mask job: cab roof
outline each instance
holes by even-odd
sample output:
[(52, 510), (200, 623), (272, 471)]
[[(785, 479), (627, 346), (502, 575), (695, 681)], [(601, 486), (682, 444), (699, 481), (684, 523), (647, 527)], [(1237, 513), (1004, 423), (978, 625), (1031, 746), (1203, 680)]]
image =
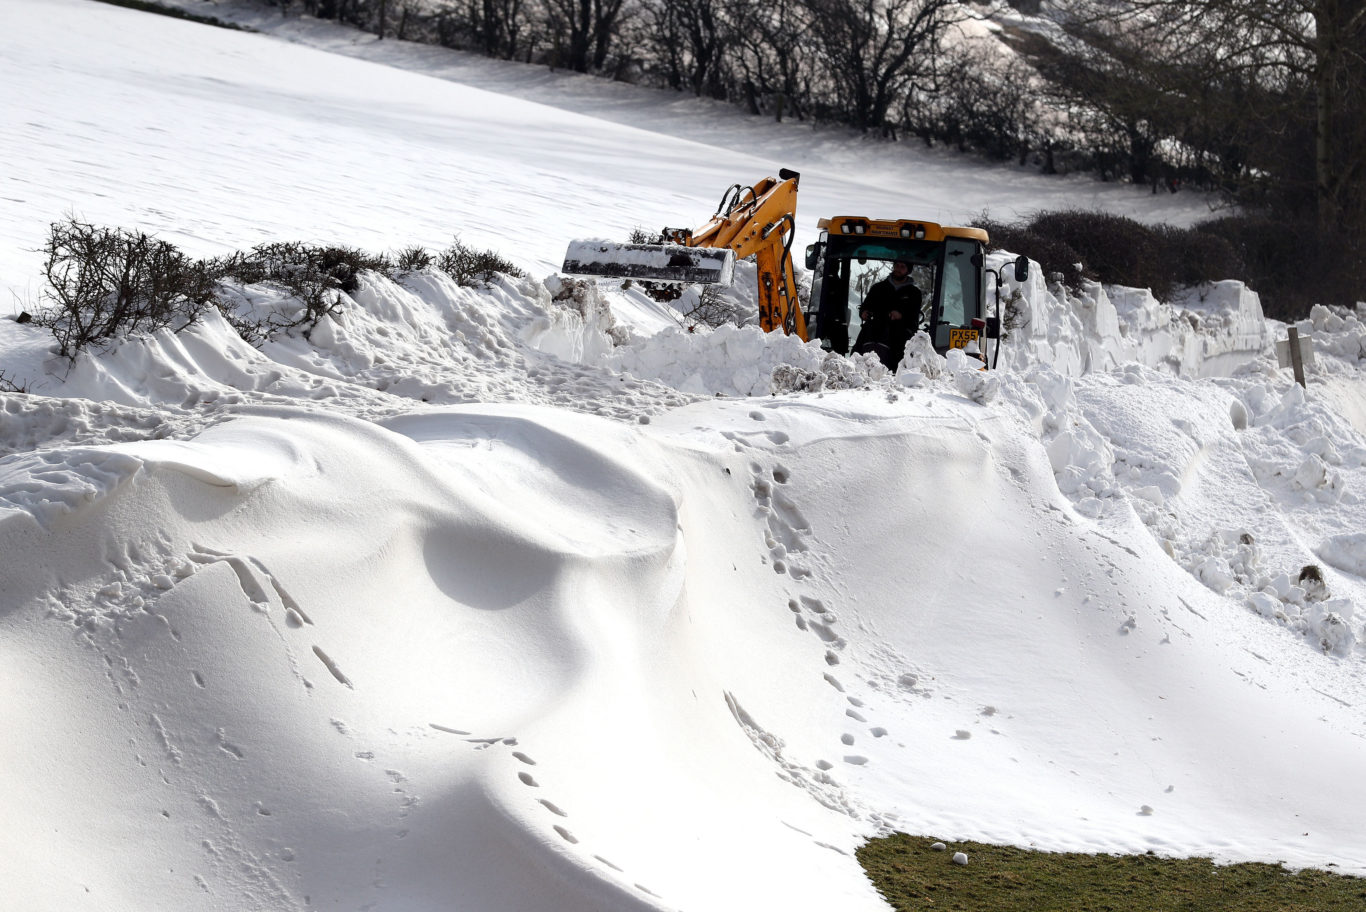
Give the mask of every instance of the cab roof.
[(944, 226), (931, 222), (907, 219), (887, 220), (871, 219), (860, 216), (837, 216), (818, 220), (818, 227), (832, 234), (859, 236), (918, 239), (941, 242), (947, 238), (954, 237), (979, 241), (983, 244), (989, 243), (988, 233), (982, 228)]

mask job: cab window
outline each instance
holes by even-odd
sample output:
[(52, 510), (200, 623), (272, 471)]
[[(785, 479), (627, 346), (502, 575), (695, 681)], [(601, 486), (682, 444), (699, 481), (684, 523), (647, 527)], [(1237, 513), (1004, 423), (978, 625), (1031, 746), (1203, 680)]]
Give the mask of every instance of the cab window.
[(967, 326), (973, 318), (980, 316), (979, 311), (980, 291), (978, 287), (978, 268), (973, 262), (974, 255), (979, 251), (976, 242), (958, 238), (948, 238), (945, 243), (945, 255), (942, 284), (942, 309), (941, 322), (953, 326)]

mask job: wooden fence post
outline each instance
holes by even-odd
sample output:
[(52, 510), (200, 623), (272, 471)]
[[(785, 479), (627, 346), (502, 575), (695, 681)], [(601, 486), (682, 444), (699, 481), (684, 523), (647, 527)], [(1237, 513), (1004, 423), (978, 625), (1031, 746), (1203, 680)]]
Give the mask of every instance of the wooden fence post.
[(1305, 378), (1303, 361), (1297, 327), (1293, 324), (1288, 327), (1288, 344), (1294, 378), (1303, 388), (1307, 388)]

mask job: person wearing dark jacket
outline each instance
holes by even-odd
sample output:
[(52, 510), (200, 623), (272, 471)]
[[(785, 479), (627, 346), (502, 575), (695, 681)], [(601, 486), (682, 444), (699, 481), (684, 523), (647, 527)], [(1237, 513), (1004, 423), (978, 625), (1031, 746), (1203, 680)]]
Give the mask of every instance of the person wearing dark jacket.
[(861, 329), (853, 350), (860, 353), (873, 352), (891, 370), (895, 370), (904, 354), (905, 346), (917, 329), (922, 303), (922, 294), (910, 277), (910, 267), (906, 261), (894, 261), (891, 274), (871, 287), (860, 308)]

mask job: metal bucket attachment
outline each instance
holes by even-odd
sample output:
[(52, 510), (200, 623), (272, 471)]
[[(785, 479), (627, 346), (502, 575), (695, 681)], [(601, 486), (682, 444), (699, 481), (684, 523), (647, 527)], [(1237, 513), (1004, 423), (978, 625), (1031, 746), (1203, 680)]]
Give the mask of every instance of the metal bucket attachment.
[(734, 273), (734, 251), (727, 249), (686, 247), (682, 245), (617, 243), (599, 240), (580, 240), (570, 242), (562, 269), (565, 274), (639, 279), (648, 281), (731, 285)]

